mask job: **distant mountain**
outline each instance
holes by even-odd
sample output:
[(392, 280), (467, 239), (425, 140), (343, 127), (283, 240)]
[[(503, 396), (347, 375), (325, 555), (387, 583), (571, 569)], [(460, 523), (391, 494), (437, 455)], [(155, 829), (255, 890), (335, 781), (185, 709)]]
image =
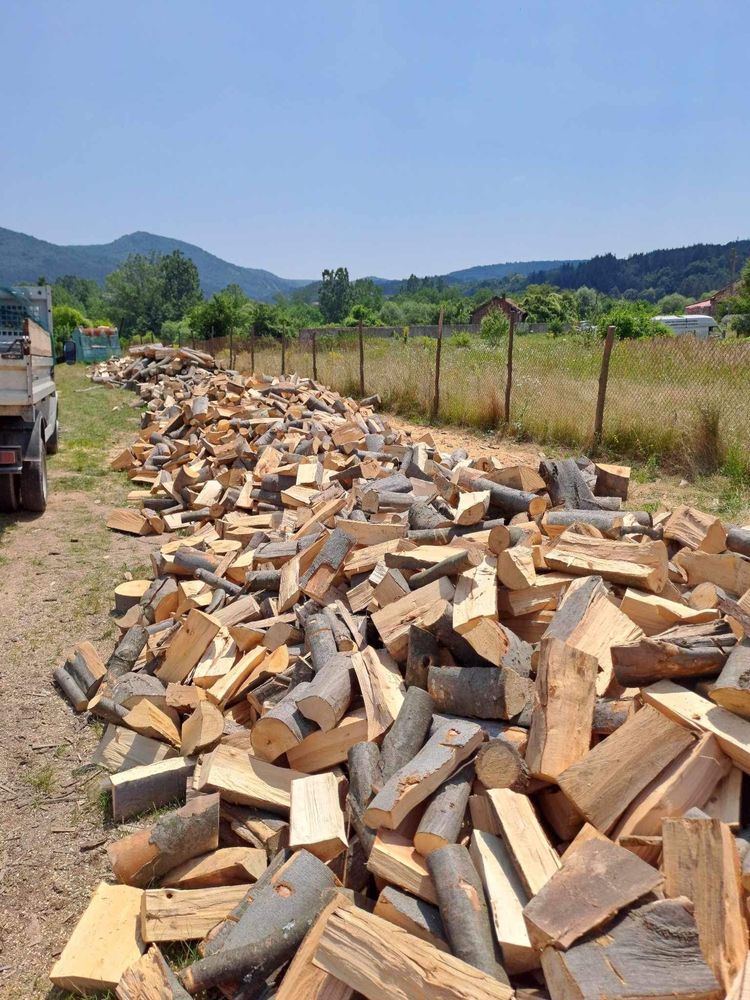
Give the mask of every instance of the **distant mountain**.
[(620, 258), (612, 254), (601, 255), (578, 263), (564, 263), (558, 268), (529, 274), (529, 283), (546, 282), (567, 289), (574, 289), (585, 285), (612, 296), (641, 297), (655, 302), (664, 295), (675, 292), (695, 298), (728, 285), (733, 277), (738, 278), (743, 265), (750, 255), (750, 240), (745, 239), (723, 244), (697, 244), (679, 248), (656, 250)]
[(65, 274), (96, 280), (100, 283), (132, 253), (147, 254), (151, 252), (166, 254), (178, 249), (193, 261), (198, 269), (204, 294), (210, 295), (232, 283), (239, 285), (248, 296), (261, 301), (271, 301), (277, 293), (287, 294), (296, 288), (306, 285), (308, 281), (282, 278), (266, 270), (243, 267), (225, 261), (192, 244), (176, 239), (143, 232), (136, 232), (102, 245), (58, 245), (7, 229), (0, 228), (0, 285), (16, 284), (23, 281), (35, 282), (41, 275), (51, 282)]
[(479, 283), (498, 280), (514, 274), (528, 275), (537, 272), (548, 271), (565, 265), (567, 266), (577, 264), (578, 260), (539, 260), (535, 261), (520, 261), (476, 266), (450, 272), (442, 277), (449, 284)]

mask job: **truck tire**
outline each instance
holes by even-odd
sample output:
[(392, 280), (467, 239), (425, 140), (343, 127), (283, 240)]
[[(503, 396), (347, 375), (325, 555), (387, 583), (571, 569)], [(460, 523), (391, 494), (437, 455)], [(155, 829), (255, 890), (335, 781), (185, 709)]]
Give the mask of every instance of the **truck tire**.
[(0, 475), (0, 511), (10, 513), (17, 511), (19, 506), (20, 498), (20, 477), (17, 475), (9, 475)]
[(40, 445), (39, 461), (24, 463), (21, 478), (21, 501), (25, 510), (33, 512), (45, 512), (47, 504), (47, 484), (46, 449), (43, 441)]
[(48, 455), (53, 455), (57, 454), (59, 445), (59, 421), (56, 421), (53, 433), (47, 441), (46, 444), (46, 450)]

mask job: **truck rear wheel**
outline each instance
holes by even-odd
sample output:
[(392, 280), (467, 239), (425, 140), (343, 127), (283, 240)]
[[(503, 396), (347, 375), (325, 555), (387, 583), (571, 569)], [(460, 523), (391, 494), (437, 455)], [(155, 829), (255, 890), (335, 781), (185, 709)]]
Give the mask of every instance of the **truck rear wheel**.
[(54, 431), (47, 441), (46, 446), (47, 454), (52, 455), (57, 454), (59, 445), (59, 421), (56, 421)]
[(20, 498), (20, 477), (17, 475), (0, 475), (0, 511), (10, 513), (17, 511), (19, 506)]
[(40, 446), (39, 460), (25, 463), (21, 476), (21, 499), (24, 509), (33, 512), (45, 512), (47, 504), (47, 482), (46, 449), (43, 441)]

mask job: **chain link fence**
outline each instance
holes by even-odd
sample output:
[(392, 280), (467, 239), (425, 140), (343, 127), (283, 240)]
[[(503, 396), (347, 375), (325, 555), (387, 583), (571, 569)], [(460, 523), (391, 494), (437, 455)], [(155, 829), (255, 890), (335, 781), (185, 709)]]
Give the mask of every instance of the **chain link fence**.
[[(750, 343), (742, 340), (697, 340), (691, 336), (614, 342), (609, 368), (601, 438), (602, 449), (612, 456), (668, 459), (687, 469), (692, 461), (709, 465), (731, 449), (746, 457), (750, 409)], [(513, 366), (509, 422), (504, 421), (508, 340), (492, 347), (475, 337), (443, 337), (440, 350), (438, 421), (495, 430), (504, 428), (517, 437), (584, 450), (592, 446), (604, 344), (599, 338), (516, 333), (513, 345)], [(380, 395), (384, 409), (421, 421), (433, 418), (438, 350), (436, 338), (391, 331), (390, 336), (362, 334), (364, 385), (361, 393), (359, 339), (357, 329), (333, 335), (327, 329), (284, 343), (284, 371), (314, 377), (345, 395)], [(199, 342), (195, 344), (242, 370), (277, 375), (282, 372), (282, 347), (278, 340), (259, 340), (253, 345), (248, 338)]]

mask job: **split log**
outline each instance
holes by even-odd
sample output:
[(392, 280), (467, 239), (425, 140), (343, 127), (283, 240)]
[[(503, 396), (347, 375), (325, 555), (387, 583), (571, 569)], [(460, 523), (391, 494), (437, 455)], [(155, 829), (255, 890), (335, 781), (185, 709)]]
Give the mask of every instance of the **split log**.
[(588, 821), (603, 833), (608, 833), (636, 796), (673, 760), (693, 743), (693, 736), (683, 728), (647, 706), (635, 714), (622, 726), (559, 775), (558, 783), (565, 794)]
[(369, 858), (375, 838), (375, 832), (364, 823), (365, 810), (378, 790), (382, 787), (381, 761), (379, 748), (373, 742), (360, 742), (350, 749), (348, 756), (349, 788), (347, 798), (348, 813), (353, 827), (359, 839), (366, 857)]
[(195, 791), (219, 791), (223, 800), (242, 805), (256, 806), (281, 815), (289, 815), (291, 783), (294, 779), (305, 775), (287, 768), (283, 768), (256, 758), (245, 752), (220, 743), (217, 748), (203, 758), (200, 774), (196, 774)]
[(408, 688), (415, 686), (426, 690), (429, 667), (439, 662), (440, 647), (435, 637), (428, 631), (412, 624), (408, 632), (408, 648), (405, 675), (405, 681)]
[(263, 761), (273, 762), (285, 753), (300, 745), (309, 737), (318, 731), (317, 725), (303, 716), (297, 705), (297, 694), (301, 695), (309, 687), (309, 683), (303, 683), (292, 689), (271, 709), (254, 724), (251, 733), (252, 746), (255, 755)]
[(207, 795), (194, 799), (178, 810), (164, 815), (152, 827), (139, 831), (108, 845), (107, 850), (110, 863), (117, 878), (124, 884), (143, 887), (189, 859), (218, 848), (219, 826), (219, 795)]
[(115, 994), (117, 1000), (189, 1000), (189, 995), (183, 989), (172, 970), (156, 946), (152, 946), (141, 958), (126, 970), (116, 987)]
[(183, 756), (189, 756), (211, 748), (223, 736), (224, 722), (224, 717), (221, 711), (210, 702), (205, 700), (199, 702), (191, 716), (183, 723), (181, 733), (181, 752)]
[(314, 956), (314, 964), (370, 1000), (379, 1000), (387, 996), (407, 1000), (423, 1000), (426, 982), (430, 982), (432, 993), (441, 1000), (511, 1000), (514, 994), (510, 987), (453, 956), (439, 950), (429, 943), (376, 916), (356, 908), (338, 908), (327, 920)]
[(599, 698), (595, 703), (592, 724), (592, 732), (597, 735), (610, 735), (630, 718), (634, 711), (634, 702), (632, 698), (617, 699)]
[(596, 574), (615, 583), (638, 587), (659, 594), (664, 588), (668, 579), (667, 549), (662, 541), (653, 541), (636, 543), (603, 539), (594, 539), (565, 532), (545, 553), (545, 561), (550, 568), (578, 575)]
[(494, 940), (482, 884), (466, 847), (456, 844), (448, 844), (431, 852), (427, 859), (427, 866), (436, 889), (440, 914), (454, 955), (502, 983), (509, 984), (505, 971), (496, 958)]
[(729, 990), (735, 977), (743, 965), (748, 949), (748, 932), (743, 913), (743, 895), (740, 882), (740, 870), (736, 844), (729, 828), (719, 821), (700, 814), (689, 814), (683, 817), (666, 819), (663, 826), (663, 857), (666, 895), (672, 897), (685, 896), (692, 900), (701, 949), (708, 964), (725, 990)]
[(313, 963), (313, 957), (330, 914), (339, 907), (352, 905), (341, 892), (330, 890), (327, 895), (330, 898), (298, 948), (276, 992), (274, 1000), (344, 1000), (351, 1000), (354, 992), (351, 988), (323, 970), (316, 967)]
[(655, 996), (661, 984), (669, 983), (669, 1000), (720, 1000), (724, 993), (701, 953), (696, 926), (688, 900), (668, 900), (651, 902), (626, 912), (609, 927), (606, 934), (583, 940), (565, 951), (550, 947), (543, 950), (541, 958), (543, 973), (551, 995), (569, 1000), (587, 1000), (591, 997), (605, 997), (609, 1000), (646, 1000)]
[(193, 773), (196, 761), (182, 757), (176, 757), (146, 765), (133, 767), (110, 776), (112, 795), (112, 811), (114, 820), (121, 822), (143, 812), (159, 808), (183, 800), (185, 796), (186, 781)]
[(163, 876), (161, 880), (162, 886), (184, 889), (206, 888), (230, 885), (248, 885), (256, 881), (267, 869), (267, 856), (265, 850), (248, 847), (227, 847), (202, 855), (183, 863)]
[(273, 877), (257, 891), (250, 893), (251, 900), (236, 925), (229, 933), (221, 950), (190, 965), (179, 974), (182, 983), (191, 995), (223, 983), (235, 982), (251, 972), (258, 981), (290, 959), (326, 903), (326, 890), (335, 887), (335, 877), (325, 865), (307, 851), (301, 850), (279, 869)]
[(193, 607), (170, 644), (161, 665), (156, 669), (156, 674), (163, 683), (184, 681), (191, 671), (195, 667), (210, 643), (218, 633), (221, 625), (209, 615)]
[(141, 933), (145, 943), (202, 939), (211, 929), (224, 919), (247, 894), (250, 885), (233, 885), (194, 889), (177, 889), (173, 888), (147, 889), (141, 896)]
[(524, 916), (532, 943), (540, 951), (549, 946), (565, 950), (586, 934), (604, 925), (621, 910), (660, 887), (664, 878), (659, 872), (627, 850), (604, 840), (594, 839), (584, 844), (564, 861), (561, 868), (525, 907)]
[(630, 467), (601, 463), (595, 463), (596, 479), (594, 490), (596, 496), (605, 497), (616, 496), (623, 501), (627, 500), (631, 470)]
[(440, 723), (426, 744), (411, 761), (393, 774), (370, 804), (363, 817), (367, 825), (375, 829), (383, 826), (389, 829), (395, 829), (412, 809), (431, 795), (454, 770), (473, 753), (482, 741), (482, 732), (480, 727), (464, 719), (456, 719)]
[(346, 850), (348, 846), (343, 813), (340, 805), (338, 783), (334, 774), (329, 772), (295, 779), (291, 785), (290, 831), (290, 845), (293, 849), (304, 848), (324, 862), (328, 862)]
[(720, 519), (687, 505), (679, 505), (672, 513), (664, 525), (664, 538), (691, 549), (711, 553), (722, 553), (726, 548), (727, 533)]
[(359, 708), (348, 713), (334, 729), (324, 733), (320, 729), (311, 733), (295, 746), (287, 749), (286, 753), (288, 766), (307, 774), (317, 773), (330, 768), (347, 760), (347, 755), (352, 747), (368, 737), (368, 723), (364, 708)]
[(437, 710), (460, 716), (484, 719), (511, 719), (520, 713), (531, 696), (532, 684), (529, 678), (521, 675), (511, 668), (453, 667), (443, 667), (433, 666), (428, 671), (428, 690)]
[(540, 823), (530, 799), (526, 796), (507, 789), (487, 790), (487, 796), (516, 870), (529, 896), (536, 895), (560, 867), (561, 863), (558, 854), (551, 845)]
[(427, 806), (414, 836), (414, 846), (421, 855), (426, 857), (436, 850), (448, 844), (453, 844), (457, 842), (464, 818), (474, 776), (474, 767), (470, 763), (459, 770), (434, 793)]

